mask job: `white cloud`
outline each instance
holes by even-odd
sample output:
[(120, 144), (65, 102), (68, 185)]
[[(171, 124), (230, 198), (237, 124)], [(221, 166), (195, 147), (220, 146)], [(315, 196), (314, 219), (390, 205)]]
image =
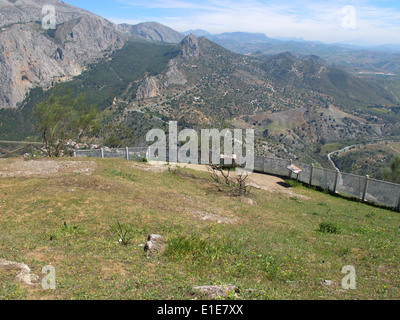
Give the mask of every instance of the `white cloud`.
[[(125, 5), (138, 8), (157, 9), (164, 9), (168, 11), (164, 16), (143, 17), (143, 21), (148, 20), (157, 21), (165, 24), (179, 31), (186, 31), (190, 29), (204, 29), (212, 33), (240, 31), (251, 32), (260, 32), (272, 37), (301, 37), (307, 40), (317, 40), (327, 42), (335, 42), (359, 39), (376, 44), (391, 43), (400, 43), (400, 12), (392, 8), (382, 8), (370, 5), (368, 0), (346, 0), (324, 1), (315, 0), (311, 1), (298, 0), (286, 1), (271, 1), (251, 0), (247, 1), (225, 0), (209, 0), (200, 2), (175, 0), (159, 0), (147, 1), (117, 0)], [(356, 10), (356, 30), (344, 29), (342, 23), (344, 16), (342, 8), (347, 5), (353, 5)]]

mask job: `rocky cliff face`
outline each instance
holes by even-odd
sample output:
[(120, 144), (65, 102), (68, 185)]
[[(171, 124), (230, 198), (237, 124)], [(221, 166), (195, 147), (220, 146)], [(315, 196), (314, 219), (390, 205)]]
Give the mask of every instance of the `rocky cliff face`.
[[(157, 76), (147, 77), (139, 87), (136, 93), (136, 99), (138, 100), (157, 97), (167, 88), (172, 85), (178, 85), (182, 86), (187, 84), (187, 80), (178, 67), (177, 59), (173, 59), (169, 61), (168, 70), (164, 73)], [(185, 60), (196, 60), (200, 58), (202, 54), (198, 39), (192, 34), (183, 39), (178, 45), (178, 49), (180, 54), (179, 56)]]
[(180, 42), (182, 55), (184, 59), (197, 59), (201, 57), (201, 51), (198, 39), (193, 34), (189, 34), (181, 43)]
[(62, 23), (89, 13), (77, 7), (72, 6), (57, 0), (0, 0), (0, 27), (8, 26), (12, 24), (16, 24), (27, 23), (33, 21), (41, 21), (46, 14), (42, 14), (42, 8), (47, 5), (51, 5), (56, 8), (57, 23)]
[(176, 60), (170, 60), (168, 67), (168, 69), (165, 73), (155, 76), (145, 78), (139, 87), (136, 93), (136, 99), (139, 100), (157, 97), (167, 88), (172, 85), (178, 85), (182, 86), (186, 84), (187, 81), (183, 74), (179, 71)]
[[(107, 20), (85, 11), (68, 5), (58, 0), (0, 0), (0, 108), (15, 108), (24, 99), (26, 94), (32, 87), (39, 86), (46, 87), (80, 74), (88, 63), (102, 57), (105, 53), (122, 47), (125, 41), (124, 37), (116, 30), (116, 26)], [(47, 30), (42, 28), (42, 20), (46, 14), (41, 13), (44, 5), (53, 5), (56, 13), (56, 30), (51, 29)]]

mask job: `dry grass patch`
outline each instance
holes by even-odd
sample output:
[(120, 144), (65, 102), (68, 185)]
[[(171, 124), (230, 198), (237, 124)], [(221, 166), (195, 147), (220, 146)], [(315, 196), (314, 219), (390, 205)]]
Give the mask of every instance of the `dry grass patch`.
[(48, 160), (43, 159), (39, 160), (31, 160), (17, 159), (13, 161), (0, 159), (0, 177), (4, 178), (13, 177), (52, 177), (66, 174), (79, 173), (89, 175), (93, 173), (96, 169), (96, 163), (92, 161), (70, 161)]

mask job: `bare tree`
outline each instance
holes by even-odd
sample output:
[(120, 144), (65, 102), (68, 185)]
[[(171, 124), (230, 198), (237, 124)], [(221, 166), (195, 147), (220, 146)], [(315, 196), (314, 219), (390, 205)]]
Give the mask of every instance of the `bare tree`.
[[(229, 187), (230, 193), (236, 196), (249, 195), (251, 190), (254, 187), (248, 184), (249, 174), (238, 165), (233, 158), (233, 165), (216, 164), (212, 164), (207, 166), (211, 177), (215, 182), (219, 184), (223, 184)], [(231, 172), (235, 170), (235, 177), (231, 177)]]
[(237, 195), (239, 196), (244, 195), (249, 195), (251, 190), (253, 187), (247, 183), (249, 176), (247, 172), (241, 171), (241, 173), (236, 175), (236, 179), (235, 180), (237, 185), (235, 189), (237, 191)]

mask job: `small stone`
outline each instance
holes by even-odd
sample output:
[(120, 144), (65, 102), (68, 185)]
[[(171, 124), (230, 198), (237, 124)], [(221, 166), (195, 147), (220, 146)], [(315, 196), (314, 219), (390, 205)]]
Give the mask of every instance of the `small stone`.
[(20, 272), (19, 272), (17, 276), (16, 277), (19, 281), (28, 285), (32, 285), (38, 282), (39, 280), (39, 276), (36, 275), (31, 273), (24, 270)]
[(28, 285), (32, 285), (38, 282), (39, 278), (38, 276), (32, 273), (30, 269), (26, 264), (9, 261), (2, 259), (0, 259), (0, 268), (3, 268), (7, 270), (19, 270), (19, 271), (16, 277), (18, 281), (19, 281)]
[(164, 252), (166, 247), (166, 243), (161, 235), (155, 234), (151, 234), (148, 238), (146, 243), (144, 246), (144, 251), (150, 254), (159, 254)]
[(255, 206), (257, 204), (256, 201), (250, 198), (246, 198), (248, 197), (244, 198), (244, 202), (252, 206)]
[(211, 299), (216, 299), (214, 298), (223, 297), (221, 298), (227, 297), (232, 293), (234, 294), (239, 292), (239, 290), (237, 286), (228, 284), (229, 285), (222, 285), (218, 286), (214, 285), (204, 286), (197, 286), (193, 287), (193, 289), (198, 290), (202, 293), (206, 295)]
[(335, 283), (333, 281), (329, 280), (324, 280), (321, 284), (324, 286), (331, 286)]

